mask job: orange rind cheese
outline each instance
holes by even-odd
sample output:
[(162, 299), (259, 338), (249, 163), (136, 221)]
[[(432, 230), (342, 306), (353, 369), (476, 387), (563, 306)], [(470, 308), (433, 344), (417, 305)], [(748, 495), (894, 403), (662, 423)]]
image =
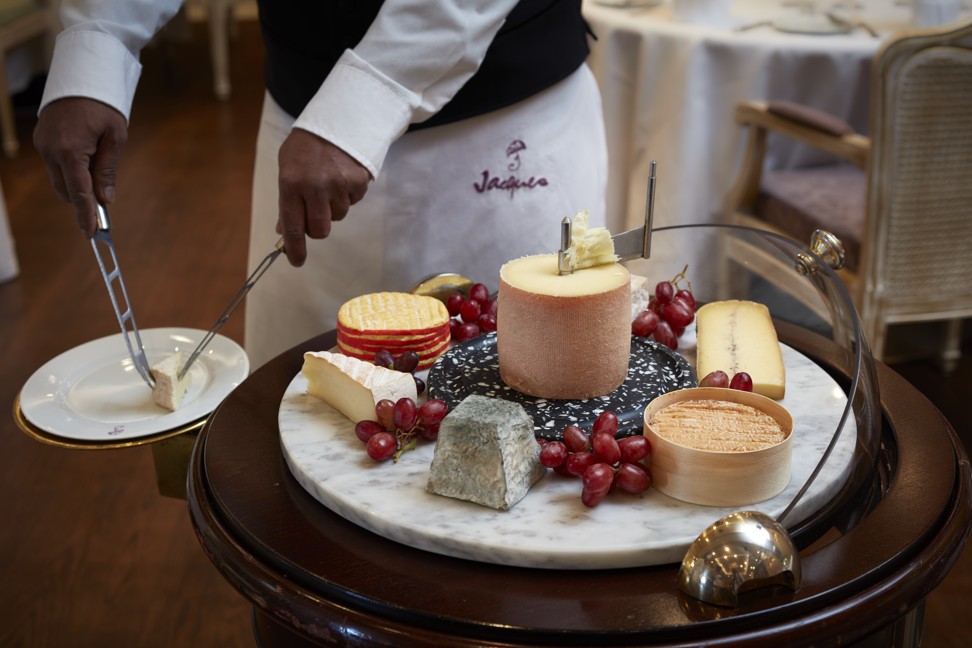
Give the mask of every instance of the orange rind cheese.
[(412, 350), (420, 356), (417, 370), (428, 369), (448, 348), (451, 337), (448, 312), (442, 302), (432, 297), (406, 293), (384, 292), (367, 294), (349, 300), (339, 309), (337, 332), (338, 349), (345, 355), (363, 360), (373, 361), (377, 351), (387, 350), (395, 357)]
[[(414, 350), (419, 356), (419, 362), (416, 370), (419, 371), (430, 368), (439, 357), (448, 350), (451, 340), (451, 336), (447, 335), (434, 346), (414, 348), (410, 347), (402, 347), (388, 350), (395, 356)], [(338, 347), (342, 354), (362, 360), (374, 361), (376, 352), (387, 347), (375, 348), (363, 348), (339, 343)]]
[(449, 315), (444, 304), (433, 297), (395, 292), (383, 292), (366, 294), (349, 300), (342, 305), (338, 313), (338, 327), (350, 334), (373, 336), (409, 336), (433, 333), (448, 325)]
[(768, 414), (746, 404), (719, 400), (684, 400), (655, 412), (648, 424), (657, 435), (682, 446), (712, 452), (751, 452), (774, 446), (784, 441), (787, 434), (778, 421)]

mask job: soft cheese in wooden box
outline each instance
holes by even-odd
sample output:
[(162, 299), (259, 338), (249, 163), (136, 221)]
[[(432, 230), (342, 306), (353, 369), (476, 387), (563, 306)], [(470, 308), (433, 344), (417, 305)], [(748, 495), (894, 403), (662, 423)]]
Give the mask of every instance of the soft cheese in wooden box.
[[(653, 486), (666, 495), (690, 503), (711, 506), (738, 506), (758, 503), (779, 494), (790, 482), (791, 464), (792, 418), (785, 408), (775, 401), (755, 393), (732, 389), (703, 387), (677, 390), (656, 398), (647, 407), (644, 416), (644, 434), (652, 445), (650, 468)], [(674, 406), (680, 406), (667, 415), (661, 413)], [(672, 414), (677, 411), (679, 420), (672, 422)]]

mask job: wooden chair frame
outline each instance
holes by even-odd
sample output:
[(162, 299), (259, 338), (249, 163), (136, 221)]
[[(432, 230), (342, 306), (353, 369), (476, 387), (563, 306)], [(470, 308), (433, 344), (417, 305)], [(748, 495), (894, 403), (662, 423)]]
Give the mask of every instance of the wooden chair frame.
[[(888, 283), (888, 268), (891, 261), (887, 242), (893, 234), (890, 212), (895, 208), (890, 194), (900, 180), (899, 152), (894, 143), (902, 128), (897, 99), (910, 63), (932, 54), (953, 57), (972, 70), (972, 19), (949, 26), (905, 32), (890, 38), (875, 55), (872, 78), (871, 137), (851, 132), (844, 134), (827, 132), (811, 121), (796, 119), (771, 112), (768, 102), (752, 101), (742, 103), (735, 108), (735, 122), (748, 129), (746, 150), (740, 174), (726, 201), (725, 218), (727, 222), (765, 229), (787, 235), (752, 213), (760, 188), (769, 133), (777, 133), (827, 152), (867, 173), (867, 197), (864, 235), (861, 242), (861, 256), (856, 274), (843, 269), (840, 274), (853, 298), (875, 357), (881, 360), (885, 356), (888, 325), (897, 323), (940, 320), (948, 322), (941, 358), (944, 368), (951, 369), (960, 354), (962, 318), (972, 317), (972, 259), (967, 248), (970, 242), (951, 250), (941, 250), (942, 254), (951, 256), (956, 264), (968, 265), (968, 281), (964, 291), (925, 298), (910, 295), (900, 298)], [(779, 269), (752, 257), (752, 251), (726, 249), (726, 254), (737, 259), (745, 258), (751, 269), (770, 280)], [(972, 184), (972, 167), (962, 169)], [(972, 205), (968, 205), (968, 219), (972, 223)], [(971, 125), (955, 136), (967, 135)], [(965, 108), (972, 117), (972, 104)]]

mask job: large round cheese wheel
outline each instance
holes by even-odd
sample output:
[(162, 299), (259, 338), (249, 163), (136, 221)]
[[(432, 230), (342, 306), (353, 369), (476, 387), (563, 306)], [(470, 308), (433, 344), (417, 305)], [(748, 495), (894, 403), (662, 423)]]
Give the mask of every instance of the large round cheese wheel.
[(620, 264), (605, 264), (558, 275), (556, 254), (525, 257), (508, 262), (501, 269), (498, 301), (497, 336), (500, 376), (507, 385), (526, 394), (549, 399), (584, 399), (608, 394), (618, 388), (626, 378), (630, 355), (630, 275)]

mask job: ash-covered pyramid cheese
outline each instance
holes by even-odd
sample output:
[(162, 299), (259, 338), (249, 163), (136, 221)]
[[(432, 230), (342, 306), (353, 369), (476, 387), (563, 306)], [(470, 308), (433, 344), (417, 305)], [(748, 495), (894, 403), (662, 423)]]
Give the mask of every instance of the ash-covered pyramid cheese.
[(405, 397), (417, 400), (417, 390), (413, 375), (378, 366), (366, 361), (326, 351), (305, 353), (302, 372), (308, 383), (307, 392), (324, 401), (345, 415), (353, 422), (375, 419), (375, 404), (382, 399), (396, 400)]
[(521, 405), (504, 400), (472, 395), (466, 398), (447, 415), (441, 422), (427, 485), (427, 492), (472, 502), (500, 510), (508, 510), (527, 494), (530, 487), (543, 476), (545, 469), (539, 461), (539, 446), (534, 435), (534, 424)]
[(182, 351), (178, 351), (173, 354), (167, 356), (150, 368), (150, 372), (155, 382), (152, 393), (153, 401), (161, 407), (174, 411), (178, 409), (191, 383), (191, 375), (188, 371), (181, 381), (178, 377), (178, 373), (185, 363), (185, 356)]

